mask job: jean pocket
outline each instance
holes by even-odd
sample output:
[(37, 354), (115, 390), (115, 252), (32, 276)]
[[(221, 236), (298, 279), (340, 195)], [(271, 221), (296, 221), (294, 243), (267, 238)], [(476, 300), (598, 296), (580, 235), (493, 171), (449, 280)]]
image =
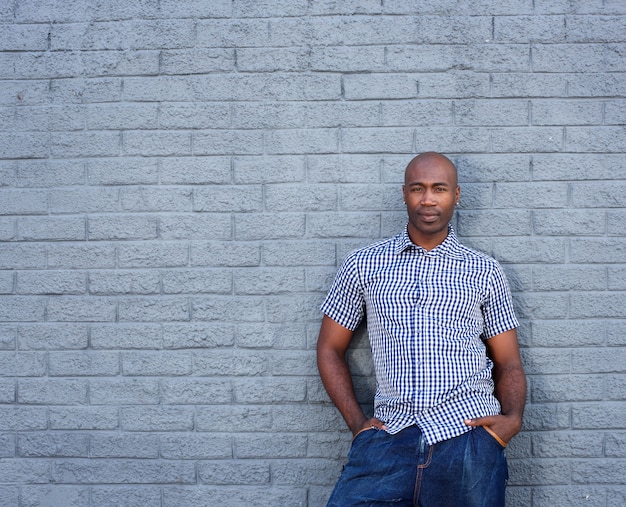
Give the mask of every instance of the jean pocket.
[(358, 437), (367, 432), (371, 431), (378, 430), (378, 428), (371, 426), (372, 427), (367, 427), (360, 430), (352, 439), (352, 443), (354, 443)]
[(498, 443), (500, 447), (505, 448), (506, 448), (508, 444), (490, 428), (486, 426), (481, 426), (490, 437)]

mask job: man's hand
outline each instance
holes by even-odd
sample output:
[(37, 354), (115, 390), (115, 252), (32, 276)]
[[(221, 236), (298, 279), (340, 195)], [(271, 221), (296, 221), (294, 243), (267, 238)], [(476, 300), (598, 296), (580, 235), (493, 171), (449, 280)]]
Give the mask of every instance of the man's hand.
[(515, 416), (499, 415), (488, 416), (472, 419), (468, 419), (464, 421), (466, 425), (474, 427), (483, 426), (501, 445), (506, 446), (511, 439), (521, 430), (521, 419)]
[(387, 430), (386, 426), (383, 422), (378, 419), (374, 417), (374, 418), (367, 419), (362, 422), (359, 427), (353, 430), (353, 440), (359, 434), (370, 429)]

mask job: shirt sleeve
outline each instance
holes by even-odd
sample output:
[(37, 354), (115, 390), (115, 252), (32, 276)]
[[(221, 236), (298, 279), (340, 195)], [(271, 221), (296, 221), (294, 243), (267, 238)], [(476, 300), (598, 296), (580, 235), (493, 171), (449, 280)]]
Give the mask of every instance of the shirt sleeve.
[(498, 262), (494, 260), (494, 268), (491, 273), (489, 292), (486, 300), (483, 306), (484, 328), (483, 333), (483, 338), (487, 339), (502, 333), (518, 327), (519, 323), (515, 314), (510, 289), (504, 272)]
[(344, 261), (336, 276), (332, 285), (321, 307), (322, 312), (336, 322), (344, 327), (353, 331), (357, 328), (363, 317), (365, 304), (364, 295), (358, 273), (356, 255), (353, 253)]

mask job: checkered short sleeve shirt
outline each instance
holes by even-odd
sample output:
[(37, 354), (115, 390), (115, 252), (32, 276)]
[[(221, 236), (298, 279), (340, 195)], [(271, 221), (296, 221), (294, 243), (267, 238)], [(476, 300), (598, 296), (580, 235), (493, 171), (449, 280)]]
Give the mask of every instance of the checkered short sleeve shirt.
[(326, 315), (341, 325), (354, 331), (365, 315), (378, 383), (374, 403), (376, 417), (385, 422), (390, 433), (396, 433), (410, 425), (418, 424), (428, 444), (448, 439), (468, 431), (463, 419), (499, 414), (501, 406), (493, 394), (494, 387), (491, 375), (492, 362), (486, 355), (484, 340), (517, 327), (518, 323), (514, 313), (508, 284), (500, 265), (491, 257), (460, 245), (451, 226), (448, 236), (440, 246), (428, 251), (412, 243), (406, 230), (394, 237), (355, 251), (348, 256), (341, 267), (321, 308)]

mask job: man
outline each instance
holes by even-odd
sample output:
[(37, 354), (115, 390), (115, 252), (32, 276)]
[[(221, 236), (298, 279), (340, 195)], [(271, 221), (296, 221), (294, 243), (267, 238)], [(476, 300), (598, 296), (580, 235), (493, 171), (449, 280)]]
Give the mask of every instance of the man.
[[(406, 230), (392, 238), (353, 252), (346, 258), (322, 306), (324, 315), (317, 345), (318, 365), (323, 384), (354, 436), (347, 463), (327, 506), (339, 507), (360, 506), (443, 506), (462, 507), (503, 505), (508, 474), (504, 448), (510, 439), (520, 431), (527, 386), (517, 343), (516, 322), (507, 281), (498, 263), (490, 257), (460, 245), (449, 222), (460, 197), (456, 168), (448, 158), (431, 151), (415, 157), (407, 166), (402, 191), (408, 214)], [(377, 382), (374, 417), (368, 419), (357, 402), (345, 354), (358, 323), (366, 316)]]

